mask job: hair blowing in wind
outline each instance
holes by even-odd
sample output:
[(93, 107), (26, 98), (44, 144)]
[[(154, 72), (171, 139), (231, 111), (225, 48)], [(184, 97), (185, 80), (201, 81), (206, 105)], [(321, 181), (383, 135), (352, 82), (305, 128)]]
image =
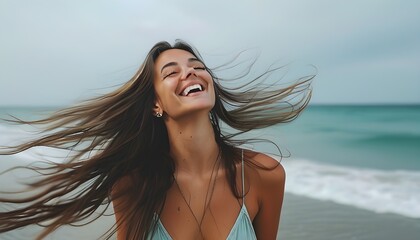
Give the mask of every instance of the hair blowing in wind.
[[(22, 152), (31, 148), (40, 146), (67, 150), (72, 153), (62, 162), (51, 162), (38, 166), (26, 166), (22, 167), (38, 172), (42, 177), (35, 181), (27, 184), (28, 190), (38, 189), (28, 196), (16, 198), (12, 193), (8, 195), (3, 193), (0, 202), (5, 203), (12, 203), (15, 208), (0, 212), (0, 233), (35, 224), (45, 226), (37, 239), (42, 239), (61, 226), (77, 224), (94, 216), (101, 216), (96, 211), (102, 205), (109, 206), (112, 201), (122, 196), (133, 199), (122, 207), (127, 213), (122, 221), (127, 222), (127, 239), (146, 239), (148, 234), (155, 226), (154, 213), (159, 213), (163, 207), (167, 191), (174, 182), (173, 175), (175, 167), (170, 155), (167, 131), (162, 119), (154, 116), (153, 109), (156, 97), (153, 82), (154, 75), (153, 70), (154, 64), (159, 54), (169, 49), (181, 49), (189, 52), (202, 61), (198, 52), (185, 42), (177, 41), (174, 45), (164, 42), (159, 42), (150, 50), (140, 68), (130, 80), (112, 92), (83, 102), (77, 105), (57, 111), (45, 119), (30, 121), (17, 119), (7, 120), (16, 124), (36, 126), (40, 131), (37, 138), (15, 146), (5, 146), (0, 149), (0, 155), (10, 155)], [(240, 196), (235, 181), (237, 161), (239, 153), (235, 147), (247, 140), (234, 140), (234, 136), (249, 131), (291, 121), (306, 107), (311, 96), (311, 81), (315, 75), (305, 76), (286, 86), (273, 84), (245, 84), (232, 88), (223, 87), (223, 79), (218, 77), (206, 66), (214, 81), (216, 99), (215, 104), (209, 115), (217, 143), (220, 149), (222, 164), (226, 170), (230, 187), (236, 196)], [(113, 188), (120, 178), (131, 176), (136, 191), (129, 188), (114, 194)], [(274, 78), (281, 67), (274, 67), (266, 71), (252, 81), (258, 83), (268, 77)], [(222, 132), (219, 122), (226, 124), (238, 132), (230, 134)], [(109, 238), (118, 230), (118, 221), (111, 230), (104, 230), (104, 237)], [(248, 160), (246, 164), (255, 164)]]

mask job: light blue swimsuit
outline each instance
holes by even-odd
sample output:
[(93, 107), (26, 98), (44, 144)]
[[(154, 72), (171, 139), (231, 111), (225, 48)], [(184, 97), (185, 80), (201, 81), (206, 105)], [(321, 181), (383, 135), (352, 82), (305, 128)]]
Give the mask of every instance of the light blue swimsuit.
[[(256, 236), (249, 214), (245, 205), (245, 198), (243, 192), (242, 206), (239, 214), (226, 240), (257, 240)], [(148, 238), (148, 240), (172, 240), (170, 235), (165, 228), (162, 222), (158, 219), (157, 225), (155, 231)], [(243, 151), (242, 154), (242, 191), (244, 191), (244, 168)]]

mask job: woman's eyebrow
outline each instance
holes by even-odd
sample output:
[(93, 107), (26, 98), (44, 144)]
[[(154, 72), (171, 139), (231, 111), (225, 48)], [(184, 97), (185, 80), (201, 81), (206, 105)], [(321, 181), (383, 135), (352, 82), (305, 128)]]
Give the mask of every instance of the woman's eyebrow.
[(199, 62), (203, 64), (204, 64), (202, 61), (196, 58), (190, 58), (189, 57), (188, 62)]
[(171, 66), (174, 66), (179, 64), (175, 62), (170, 62), (166, 64), (161, 68), (161, 74), (163, 72), (164, 68)]

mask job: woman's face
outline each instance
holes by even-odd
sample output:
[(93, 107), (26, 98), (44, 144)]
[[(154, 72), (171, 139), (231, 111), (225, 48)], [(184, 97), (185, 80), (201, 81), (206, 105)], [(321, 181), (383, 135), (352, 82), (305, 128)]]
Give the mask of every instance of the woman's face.
[(155, 62), (154, 73), (154, 86), (156, 94), (156, 105), (154, 111), (163, 112), (165, 116), (175, 119), (187, 116), (192, 113), (202, 111), (208, 112), (214, 107), (215, 99), (213, 81), (212, 77), (206, 69), (204, 64), (188, 51), (177, 49), (171, 49), (165, 51), (159, 55)]

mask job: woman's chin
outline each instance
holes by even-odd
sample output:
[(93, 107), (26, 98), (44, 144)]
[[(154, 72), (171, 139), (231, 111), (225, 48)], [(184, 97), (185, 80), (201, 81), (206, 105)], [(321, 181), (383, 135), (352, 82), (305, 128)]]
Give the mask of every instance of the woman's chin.
[(177, 113), (173, 113), (169, 112), (166, 114), (173, 119), (178, 119), (188, 117), (198, 116), (201, 114), (204, 116), (208, 117), (208, 113), (211, 111), (214, 106), (214, 104), (208, 103), (204, 103), (200, 104), (196, 104), (189, 106), (184, 106), (184, 108), (178, 112)]

